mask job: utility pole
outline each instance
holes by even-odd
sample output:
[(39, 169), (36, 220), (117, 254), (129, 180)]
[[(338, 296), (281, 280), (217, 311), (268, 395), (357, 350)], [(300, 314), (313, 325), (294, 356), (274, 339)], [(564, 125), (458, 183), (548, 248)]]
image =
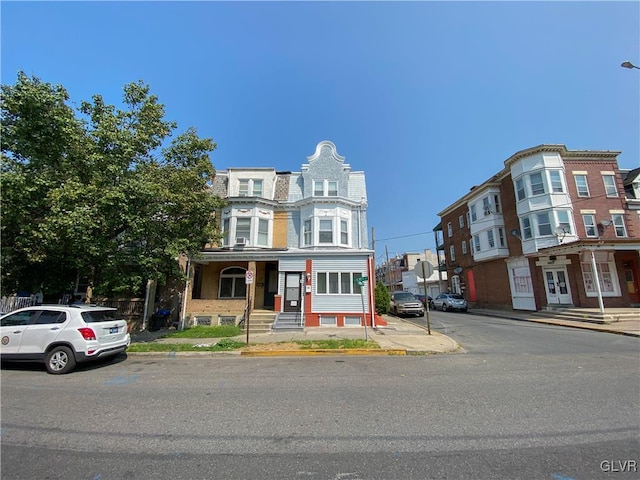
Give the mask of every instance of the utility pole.
[(388, 248), (385, 244), (386, 260), (386, 267), (387, 287), (388, 291), (392, 291), (390, 287), (391, 287), (390, 272), (390, 267), (388, 251)]

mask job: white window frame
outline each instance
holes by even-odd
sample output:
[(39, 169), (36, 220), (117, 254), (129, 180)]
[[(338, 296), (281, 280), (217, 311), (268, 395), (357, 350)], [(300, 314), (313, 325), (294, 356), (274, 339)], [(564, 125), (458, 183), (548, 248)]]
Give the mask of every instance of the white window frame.
[[(246, 297), (246, 286), (245, 282), (246, 270), (242, 267), (236, 266), (232, 266), (226, 268), (220, 272), (218, 283), (218, 299), (240, 299)], [(222, 296), (222, 288), (223, 280), (227, 279), (231, 280), (231, 296)], [(237, 269), (243, 272), (235, 271), (232, 273), (224, 273)], [(241, 292), (236, 292), (237, 288)]]
[(313, 245), (313, 218), (303, 220), (303, 245), (308, 246)]
[[(603, 297), (611, 297), (620, 296), (619, 283), (617, 273), (615, 266), (615, 261), (599, 261), (596, 259), (597, 272), (600, 285), (601, 293)], [(598, 295), (590, 262), (581, 262), (581, 266), (585, 291), (587, 297), (593, 297)]]
[[(545, 176), (543, 171), (538, 171), (528, 175), (528, 181), (531, 192), (531, 196), (536, 196), (543, 195), (547, 194), (547, 189), (545, 183)], [(540, 176), (540, 181), (534, 184), (533, 178)], [(538, 186), (539, 185), (541, 189), (537, 188), (534, 192), (534, 185)]]
[(453, 236), (453, 230), (452, 223), (450, 222), (448, 222), (447, 227), (447, 233), (449, 238)]
[(605, 188), (606, 196), (611, 198), (620, 196), (619, 195), (616, 183), (615, 174), (603, 174), (602, 177)]
[(477, 217), (476, 206), (477, 205), (473, 204), (471, 205), (470, 206), (470, 211), (471, 223), (475, 222), (477, 221)]
[(461, 244), (461, 248), (463, 256), (464, 255), (466, 255), (468, 251), (467, 248), (467, 244), (466, 240), (463, 240)]
[(264, 185), (263, 179), (258, 179), (242, 178), (238, 180), (238, 196), (243, 197), (249, 196), (256, 197), (262, 197), (263, 193)]
[(551, 193), (564, 193), (564, 185), (562, 177), (562, 170), (549, 170), (550, 189)]
[(598, 238), (598, 232), (597, 228), (594, 214), (582, 214), (583, 223), (585, 228), (585, 233), (586, 237), (593, 238)]
[[(320, 218), (318, 222), (318, 244), (323, 244), (325, 245), (334, 243), (334, 223), (333, 218)], [(328, 234), (330, 236), (330, 240), (324, 239), (323, 241), (323, 235), (325, 238)], [(328, 225), (330, 225), (330, 229), (325, 228)]]
[[(251, 236), (252, 226), (251, 217), (235, 217), (235, 221), (234, 236), (232, 240), (235, 245), (235, 239), (241, 237), (245, 237), (250, 244), (251, 242)], [(248, 221), (248, 230), (246, 230), (247, 233), (240, 233), (238, 227), (239, 223), (242, 223), (243, 229), (240, 231), (245, 231), (245, 225)]]
[(527, 198), (527, 194), (524, 179), (520, 178), (515, 180), (515, 185), (516, 197), (517, 201), (521, 201), (526, 199)]
[[(576, 190), (579, 197), (585, 198), (590, 197), (590, 192), (588, 184), (588, 178), (587, 174), (581, 173), (574, 173), (574, 179), (576, 186)], [(584, 180), (584, 184), (578, 181), (580, 180)]]
[(338, 197), (338, 181), (322, 180), (313, 180), (313, 197)]
[(454, 245), (450, 245), (450, 255), (449, 257), (452, 262), (455, 261), (455, 249)]
[(495, 247), (495, 242), (494, 233), (492, 229), (488, 229), (490, 230), (487, 230), (487, 238), (489, 249), (494, 249)]
[(361, 295), (361, 287), (356, 281), (357, 278), (362, 277), (362, 272), (340, 271), (341, 272), (331, 271), (322, 271), (315, 274), (316, 278), (315, 281), (316, 295)]
[(342, 219), (338, 220), (340, 221), (340, 244), (345, 245), (349, 245), (349, 222), (345, 219), (340, 218)]
[(480, 236), (479, 235), (475, 235), (473, 236), (474, 246), (474, 253), (478, 253), (482, 251), (481, 248)]
[(262, 218), (258, 218), (257, 239), (257, 245), (262, 246), (269, 246), (269, 220)]
[(615, 231), (616, 237), (627, 237), (627, 232), (624, 220), (624, 214), (616, 213), (611, 213), (611, 217)]
[(503, 228), (498, 228), (498, 235), (500, 248), (504, 248), (506, 245), (505, 237)]
[(460, 215), (459, 218), (459, 226), (460, 228), (464, 228), (464, 215)]

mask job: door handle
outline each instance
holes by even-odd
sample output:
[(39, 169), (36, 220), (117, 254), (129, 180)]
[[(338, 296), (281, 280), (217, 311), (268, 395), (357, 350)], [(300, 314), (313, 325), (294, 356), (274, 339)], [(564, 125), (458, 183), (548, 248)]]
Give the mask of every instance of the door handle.
[(49, 330), (55, 331), (53, 330), (58, 330), (61, 328), (57, 327), (53, 327)]
[(22, 332), (23, 331), (19, 330), (18, 331), (14, 331), (11, 333), (18, 334)]

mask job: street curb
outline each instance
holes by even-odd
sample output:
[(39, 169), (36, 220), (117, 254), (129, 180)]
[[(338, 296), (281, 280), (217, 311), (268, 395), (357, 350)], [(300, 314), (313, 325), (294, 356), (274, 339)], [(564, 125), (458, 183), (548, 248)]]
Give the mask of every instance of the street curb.
[[(384, 355), (389, 356), (404, 356), (414, 353), (409, 353), (404, 349), (352, 349), (348, 350), (330, 349), (317, 349), (315, 350), (283, 350), (269, 351), (265, 350), (249, 351), (220, 351), (216, 352), (204, 351), (203, 352), (193, 351), (135, 352), (126, 352), (128, 356), (156, 356), (169, 358), (173, 358), (177, 356), (186, 356), (211, 358), (219, 356), (240, 356), (263, 357), (290, 356), (329, 356), (333, 355), (338, 356), (352, 355), (369, 356), (375, 355), (380, 356)], [(423, 352), (426, 353), (439, 353), (437, 352)]]
[(540, 319), (526, 318), (522, 318), (506, 315), (485, 314), (479, 312), (469, 311), (468, 313), (472, 315), (495, 317), (519, 321), (542, 324), (573, 328), (598, 332), (608, 333), (631, 337), (640, 338), (640, 334), (638, 334), (631, 332), (612, 330), (604, 328), (597, 328), (596, 326), (567, 323), (572, 321), (571, 320), (565, 321), (559, 321)]
[(313, 350), (290, 350), (268, 351), (264, 350), (252, 351), (241, 351), (240, 356), (258, 356), (262, 357), (279, 356), (320, 356), (343, 355), (407, 355), (407, 350), (401, 349), (347, 349), (343, 350), (337, 349), (317, 349)]

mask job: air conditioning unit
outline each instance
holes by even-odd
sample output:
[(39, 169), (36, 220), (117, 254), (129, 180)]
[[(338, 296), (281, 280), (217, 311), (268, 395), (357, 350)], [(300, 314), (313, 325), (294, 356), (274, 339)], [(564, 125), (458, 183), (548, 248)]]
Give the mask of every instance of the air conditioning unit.
[(248, 239), (245, 237), (237, 237), (236, 240), (235, 244), (239, 246), (243, 246), (247, 244), (248, 243)]

